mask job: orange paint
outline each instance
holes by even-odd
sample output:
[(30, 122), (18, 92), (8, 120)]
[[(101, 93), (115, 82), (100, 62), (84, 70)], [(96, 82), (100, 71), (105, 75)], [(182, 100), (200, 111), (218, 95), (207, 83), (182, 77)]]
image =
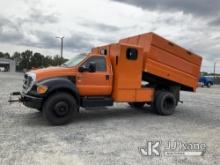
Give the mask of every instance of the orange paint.
[[(190, 91), (195, 91), (197, 87), (197, 82), (199, 77), (202, 58), (199, 56), (153, 33), (145, 33), (147, 34), (138, 35), (120, 40), (119, 43), (102, 46), (93, 48), (86, 59), (76, 66), (71, 68), (61, 67), (53, 67), (45, 69), (33, 70), (36, 73), (37, 81), (51, 77), (70, 76), (76, 76), (76, 86), (81, 96), (112, 96), (114, 101), (123, 102), (149, 102), (153, 101), (155, 88), (151, 87), (147, 87), (142, 85), (143, 78), (141, 74), (145, 73), (181, 86), (183, 90), (186, 89)], [(97, 71), (93, 73), (89, 72), (79, 72), (79, 68), (86, 60), (93, 56), (101, 56), (105, 57), (106, 65), (106, 71), (101, 72)], [(126, 53), (128, 48), (134, 48), (138, 51), (138, 56), (136, 60), (128, 60)]]

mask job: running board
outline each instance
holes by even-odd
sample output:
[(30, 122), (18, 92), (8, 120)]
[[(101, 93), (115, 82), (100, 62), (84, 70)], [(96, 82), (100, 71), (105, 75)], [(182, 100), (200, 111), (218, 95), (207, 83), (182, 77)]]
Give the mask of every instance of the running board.
[(111, 106), (113, 105), (113, 101), (111, 97), (106, 97), (102, 96), (102, 97), (91, 96), (89, 97), (81, 97), (81, 106), (84, 107), (94, 107), (107, 106)]

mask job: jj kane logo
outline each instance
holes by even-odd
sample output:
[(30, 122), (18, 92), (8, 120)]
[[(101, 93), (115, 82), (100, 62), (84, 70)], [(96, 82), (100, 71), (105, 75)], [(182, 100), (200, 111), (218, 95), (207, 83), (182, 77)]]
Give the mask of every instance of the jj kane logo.
[(144, 156), (160, 156), (160, 146), (161, 142), (159, 141), (147, 141), (145, 146), (141, 147), (139, 147), (139, 149), (140, 153)]
[(175, 140), (173, 141), (169, 141), (165, 143), (164, 142), (162, 146), (162, 141), (146, 141), (146, 142), (145, 146), (139, 147), (139, 152), (144, 156), (176, 156), (180, 155), (191, 156), (204, 156), (205, 153), (207, 148), (205, 143), (186, 143), (181, 141), (177, 141)]

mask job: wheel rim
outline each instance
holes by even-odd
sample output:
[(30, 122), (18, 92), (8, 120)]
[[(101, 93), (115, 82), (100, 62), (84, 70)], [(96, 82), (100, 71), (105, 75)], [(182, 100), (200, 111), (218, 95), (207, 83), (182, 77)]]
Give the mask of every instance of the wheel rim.
[(67, 115), (69, 111), (69, 107), (67, 103), (64, 101), (59, 101), (61, 102), (57, 102), (54, 106), (54, 111), (53, 109), (54, 114), (58, 117), (63, 117)]
[(174, 101), (171, 97), (167, 97), (164, 101), (163, 106), (166, 110), (170, 110), (175, 106), (175, 102)]

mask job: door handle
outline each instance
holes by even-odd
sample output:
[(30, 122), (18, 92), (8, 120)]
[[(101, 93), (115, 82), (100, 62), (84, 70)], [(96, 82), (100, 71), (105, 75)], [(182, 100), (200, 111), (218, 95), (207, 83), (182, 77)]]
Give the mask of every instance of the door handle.
[(106, 80), (109, 80), (110, 79), (110, 75), (106, 75)]
[(118, 65), (118, 56), (116, 56), (116, 65)]

